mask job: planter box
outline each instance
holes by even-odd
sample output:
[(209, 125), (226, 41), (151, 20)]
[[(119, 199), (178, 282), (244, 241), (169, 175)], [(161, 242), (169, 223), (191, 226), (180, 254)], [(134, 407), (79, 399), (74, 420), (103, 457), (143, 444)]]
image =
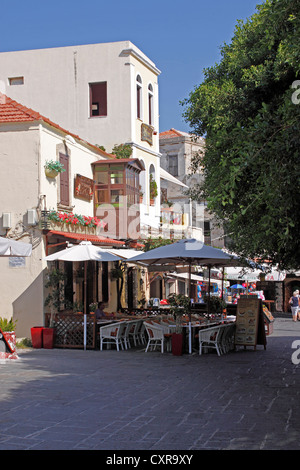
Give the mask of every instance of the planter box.
[(56, 178), (54, 177), (58, 176), (58, 171), (51, 169), (45, 168), (45, 175), (49, 178)]
[(172, 336), (172, 354), (175, 355), (182, 355), (183, 347), (183, 335), (180, 333), (173, 333)]
[(43, 328), (42, 333), (42, 338), (43, 348), (48, 349), (53, 349), (54, 345), (55, 337), (55, 328)]
[(32, 327), (31, 330), (31, 339), (33, 348), (42, 348), (43, 344), (43, 331), (44, 327)]

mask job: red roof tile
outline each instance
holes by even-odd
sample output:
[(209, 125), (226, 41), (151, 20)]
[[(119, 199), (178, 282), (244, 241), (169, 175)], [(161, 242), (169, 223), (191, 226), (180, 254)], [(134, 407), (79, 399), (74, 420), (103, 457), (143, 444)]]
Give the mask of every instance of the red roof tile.
[(59, 235), (64, 237), (67, 238), (75, 239), (83, 241), (88, 241), (96, 243), (102, 245), (124, 245), (126, 244), (122, 241), (104, 237), (101, 237), (97, 235), (90, 235), (71, 232), (64, 232), (60, 231), (50, 230), (47, 235)]
[(107, 158), (115, 158), (115, 155), (112, 155), (100, 149), (96, 146), (85, 141), (78, 136), (64, 129), (60, 126), (49, 119), (43, 116), (39, 113), (13, 100), (0, 92), (0, 124), (6, 123), (19, 122), (27, 122), (42, 121), (59, 130), (66, 134), (71, 136), (80, 141), (85, 143), (94, 150), (98, 153)]
[(162, 132), (159, 135), (160, 138), (168, 138), (179, 137), (183, 135), (182, 133), (178, 131), (173, 128), (170, 129), (170, 130)]

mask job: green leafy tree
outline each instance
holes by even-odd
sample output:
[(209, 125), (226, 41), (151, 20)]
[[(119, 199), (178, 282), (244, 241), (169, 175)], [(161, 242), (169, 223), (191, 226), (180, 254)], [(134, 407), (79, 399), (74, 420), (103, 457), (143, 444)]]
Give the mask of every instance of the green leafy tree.
[(142, 241), (143, 245), (144, 245), (143, 250), (145, 252), (158, 247), (167, 245), (175, 242), (171, 239), (165, 239), (161, 237), (156, 238), (148, 237), (147, 239)]
[(182, 103), (185, 107), (184, 116), (195, 134), (205, 136), (206, 140), (205, 152), (196, 156), (192, 162), (192, 171), (203, 169), (204, 181), (189, 192), (194, 200), (206, 198), (209, 208), (226, 227), (227, 233), (231, 235), (233, 249), (244, 256), (266, 260), (283, 268), (298, 268), (300, 264), (299, 234), (300, 206), (299, 190), (300, 184), (300, 92), (299, 88), (300, 54), (300, 0), (268, 0), (257, 6), (257, 11), (246, 22), (238, 21), (230, 44), (224, 44), (221, 50), (221, 59), (219, 63), (204, 70), (204, 81), (190, 93), (189, 98)]
[(130, 158), (132, 154), (132, 146), (128, 144), (120, 144), (114, 146), (111, 153), (117, 156), (116, 157), (116, 158), (125, 159)]

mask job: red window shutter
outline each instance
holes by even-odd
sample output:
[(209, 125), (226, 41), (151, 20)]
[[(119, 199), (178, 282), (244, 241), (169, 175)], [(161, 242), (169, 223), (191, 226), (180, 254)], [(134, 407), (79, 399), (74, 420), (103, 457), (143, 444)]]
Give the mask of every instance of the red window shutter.
[(60, 163), (65, 166), (64, 167), (65, 171), (60, 173), (60, 203), (64, 205), (69, 205), (70, 201), (69, 200), (69, 156), (60, 153), (59, 155), (59, 159)]

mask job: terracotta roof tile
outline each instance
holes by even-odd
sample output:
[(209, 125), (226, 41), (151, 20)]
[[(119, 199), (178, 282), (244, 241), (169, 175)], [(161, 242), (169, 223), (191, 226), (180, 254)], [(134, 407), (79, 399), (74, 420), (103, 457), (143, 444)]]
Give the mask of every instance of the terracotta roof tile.
[(64, 129), (60, 126), (52, 121), (48, 118), (43, 116), (39, 113), (13, 100), (4, 94), (0, 93), (0, 124), (6, 123), (19, 122), (27, 122), (42, 121), (70, 136), (80, 141), (85, 143), (89, 146), (93, 148), (98, 153), (107, 158), (115, 158), (115, 155), (110, 154), (101, 150), (96, 146), (87, 142), (82, 139), (77, 135)]
[(97, 235), (89, 235), (76, 233), (68, 232), (64, 232), (60, 231), (50, 230), (47, 235), (53, 235), (62, 236), (66, 238), (77, 239), (77, 240), (86, 241), (90, 241), (94, 243), (102, 244), (115, 245), (125, 245), (125, 242), (120, 240), (116, 240), (111, 238), (105, 237), (101, 237)]
[(178, 137), (184, 135), (179, 131), (178, 131), (173, 128), (170, 129), (170, 130), (162, 132), (159, 135), (160, 138), (169, 138)]

